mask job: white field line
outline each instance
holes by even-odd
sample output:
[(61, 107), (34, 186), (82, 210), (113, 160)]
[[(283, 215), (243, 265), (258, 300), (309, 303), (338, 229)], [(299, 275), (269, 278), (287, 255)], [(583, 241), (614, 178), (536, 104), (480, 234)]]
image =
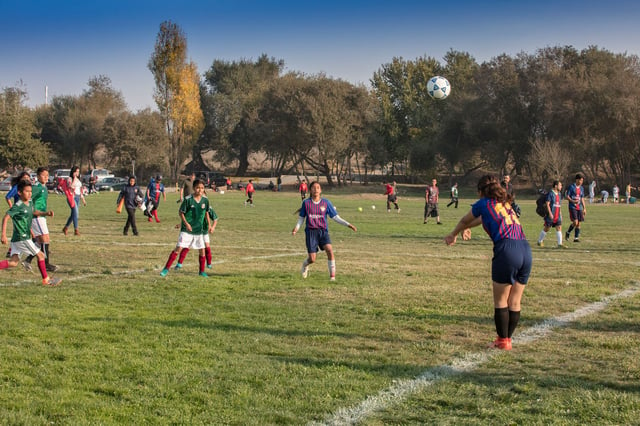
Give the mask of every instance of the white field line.
[[(474, 370), (484, 363), (503, 351), (489, 350), (481, 352), (468, 354), (452, 360), (450, 364), (443, 365), (430, 368), (414, 379), (398, 380), (391, 387), (381, 390), (377, 395), (369, 396), (362, 402), (352, 407), (340, 409), (326, 419), (323, 423), (311, 422), (310, 425), (352, 425), (362, 422), (373, 413), (381, 411), (401, 402), (412, 395), (420, 392), (435, 383), (453, 376)], [(563, 327), (583, 317), (602, 311), (611, 303), (619, 299), (632, 297), (640, 291), (640, 282), (634, 282), (633, 286), (616, 294), (602, 298), (600, 301), (585, 306), (572, 312), (548, 319), (517, 334), (517, 338), (514, 338), (514, 344), (528, 344), (547, 336), (556, 328)]]

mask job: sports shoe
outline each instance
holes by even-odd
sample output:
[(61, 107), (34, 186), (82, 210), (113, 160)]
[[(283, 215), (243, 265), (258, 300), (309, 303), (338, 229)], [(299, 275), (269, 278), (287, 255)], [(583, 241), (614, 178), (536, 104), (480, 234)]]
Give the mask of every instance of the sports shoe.
[(580, 242), (579, 238), (574, 238), (573, 242), (576, 243)]
[(302, 277), (303, 278), (307, 278), (309, 270), (309, 266), (307, 264), (303, 264), (301, 271)]
[(330, 281), (335, 281), (336, 280), (335, 275), (334, 277), (330, 277)]
[(182, 269), (182, 265), (181, 263), (177, 263), (174, 268), (174, 270), (177, 270)]
[(423, 224), (427, 224), (427, 223), (426, 219), (423, 223)]
[(558, 249), (568, 249), (568, 246), (567, 246), (563, 244), (560, 244), (555, 247)]
[(387, 212), (390, 213), (391, 211), (391, 209), (387, 209)]
[(441, 225), (444, 223), (440, 222), (437, 222), (437, 225)]
[(207, 273), (203, 271), (204, 272), (199, 272), (199, 276), (206, 278), (208, 278), (208, 274)]
[(511, 350), (512, 348), (511, 338), (503, 338), (497, 337), (488, 347), (494, 349)]
[(207, 263), (206, 268), (211, 269), (212, 269), (212, 264), (208, 264)]
[(33, 272), (32, 266), (31, 263), (30, 263), (26, 261), (26, 260), (21, 262), (22, 265), (25, 270), (25, 271), (29, 272)]
[(567, 232), (565, 234), (565, 239), (567, 242), (570, 238), (570, 234), (571, 233)]
[(65, 226), (62, 231), (65, 236), (68, 234), (68, 228)]
[(46, 277), (42, 282), (43, 286), (55, 286), (59, 285), (62, 281), (62, 279), (58, 278)]
[(537, 241), (537, 245), (540, 247), (544, 247), (544, 242), (542, 241)]
[(169, 270), (165, 268), (165, 269), (162, 270), (160, 274), (160, 276), (164, 277), (168, 274)]
[(399, 214), (401, 209), (398, 208), (397, 213)]
[(54, 272), (58, 270), (60, 268), (56, 265), (52, 264), (47, 264), (46, 267), (46, 271), (50, 272)]

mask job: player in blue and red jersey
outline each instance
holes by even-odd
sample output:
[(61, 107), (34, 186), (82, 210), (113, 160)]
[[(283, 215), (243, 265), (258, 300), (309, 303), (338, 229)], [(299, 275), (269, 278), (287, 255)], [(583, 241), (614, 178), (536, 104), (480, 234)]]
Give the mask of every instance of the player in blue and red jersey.
[(578, 173), (575, 177), (575, 183), (570, 186), (567, 191), (567, 197), (571, 224), (565, 235), (565, 240), (569, 241), (571, 232), (575, 227), (574, 242), (579, 242), (581, 221), (582, 223), (585, 219), (586, 213), (586, 206), (584, 200), (584, 189), (582, 185), (584, 179), (582, 175)]
[(335, 280), (336, 267), (335, 262), (335, 258), (328, 230), (327, 221), (327, 216), (331, 218), (338, 223), (348, 227), (355, 232), (357, 231), (356, 227), (340, 217), (330, 201), (321, 197), (321, 187), (318, 181), (313, 181), (309, 187), (310, 193), (310, 198), (304, 200), (300, 210), (297, 224), (292, 231), (292, 235), (295, 235), (305, 220), (306, 218), (306, 227), (305, 231), (308, 256), (303, 263), (301, 272), (304, 279), (308, 276), (309, 265), (315, 262), (317, 253), (320, 249), (326, 251), (328, 259), (328, 265), (330, 276), (330, 280)]
[(166, 200), (165, 186), (162, 182), (162, 175), (157, 175), (155, 179), (152, 178), (147, 188), (146, 193), (146, 206), (145, 213), (148, 217), (148, 221), (151, 222), (153, 217), (157, 223), (161, 223), (157, 212), (159, 206), (160, 200), (160, 194), (162, 194), (163, 200), (167, 201)]
[(544, 227), (540, 234), (537, 242), (538, 246), (543, 247), (544, 245), (544, 240), (548, 231), (553, 227), (556, 229), (557, 247), (560, 248), (567, 248), (562, 243), (562, 231), (561, 227), (562, 223), (561, 206), (562, 197), (561, 192), (562, 188), (562, 184), (558, 179), (553, 182), (552, 190), (547, 195), (546, 202), (547, 214), (544, 218)]
[(473, 204), (470, 211), (463, 217), (450, 234), (445, 237), (445, 243), (449, 245), (455, 244), (458, 234), (472, 227), (482, 224), (484, 229), (493, 241), (492, 278), (493, 283), (494, 317), (496, 329), (498, 336), (490, 346), (494, 348), (510, 350), (512, 346), (511, 337), (518, 324), (521, 308), (520, 302), (531, 271), (532, 263), (531, 249), (528, 243), (518, 218), (511, 205), (512, 198), (500, 184), (499, 180), (494, 176), (487, 175), (479, 179), (478, 186), (478, 191), (481, 198)]

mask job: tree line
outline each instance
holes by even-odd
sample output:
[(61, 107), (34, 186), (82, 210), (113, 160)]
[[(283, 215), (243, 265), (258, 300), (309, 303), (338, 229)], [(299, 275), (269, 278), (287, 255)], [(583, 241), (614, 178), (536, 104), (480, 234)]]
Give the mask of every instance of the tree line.
[[(25, 106), (26, 92), (18, 85), (0, 91), (0, 165), (4, 167), (34, 167), (44, 164), (79, 164), (89, 168), (100, 164), (125, 173), (135, 161), (137, 173), (146, 177), (161, 170), (176, 180), (188, 159), (195, 168), (207, 167), (202, 156), (207, 153), (239, 177), (249, 172), (250, 159), (258, 153), (271, 174), (324, 175), (330, 185), (342, 184), (353, 174), (367, 178), (374, 169), (410, 182), (428, 176), (464, 177), (480, 169), (526, 177), (534, 187), (545, 187), (552, 179), (565, 179), (578, 172), (622, 185), (630, 182), (640, 163), (640, 69), (637, 55), (615, 53), (593, 46), (580, 51), (570, 46), (545, 47), (533, 53), (505, 54), (479, 64), (468, 52), (448, 51), (442, 62), (428, 56), (410, 60), (395, 58), (375, 71), (368, 87), (325, 76), (284, 71), (285, 61), (262, 54), (257, 60), (215, 61), (201, 76), (193, 62), (187, 61), (187, 38), (177, 24), (163, 21), (148, 66), (156, 81), (154, 96), (158, 110), (129, 111), (121, 94), (106, 76), (92, 77), (81, 96), (55, 96), (50, 104), (32, 109)], [(441, 101), (432, 100), (425, 89), (429, 78), (439, 74), (451, 81), (452, 95)]]

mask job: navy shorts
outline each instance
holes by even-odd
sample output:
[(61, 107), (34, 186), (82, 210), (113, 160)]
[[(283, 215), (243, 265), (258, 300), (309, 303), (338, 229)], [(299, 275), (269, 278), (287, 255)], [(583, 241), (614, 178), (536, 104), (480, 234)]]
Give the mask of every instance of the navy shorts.
[(532, 255), (529, 243), (525, 240), (510, 240), (506, 239), (494, 243), (494, 255), (492, 261), (492, 280), (497, 283), (502, 284), (513, 284), (516, 282), (523, 284), (527, 284), (532, 266)]
[(544, 225), (545, 227), (554, 228), (562, 225), (562, 219), (560, 216), (556, 222), (553, 221), (553, 217), (549, 216), (545, 216), (544, 221)]
[(330, 236), (327, 229), (305, 229), (307, 252), (310, 253), (317, 253), (320, 249), (324, 250), (325, 245), (331, 244)]
[(572, 222), (577, 220), (579, 222), (583, 222), (584, 220), (584, 211), (582, 210), (578, 210), (569, 208), (570, 219)]

